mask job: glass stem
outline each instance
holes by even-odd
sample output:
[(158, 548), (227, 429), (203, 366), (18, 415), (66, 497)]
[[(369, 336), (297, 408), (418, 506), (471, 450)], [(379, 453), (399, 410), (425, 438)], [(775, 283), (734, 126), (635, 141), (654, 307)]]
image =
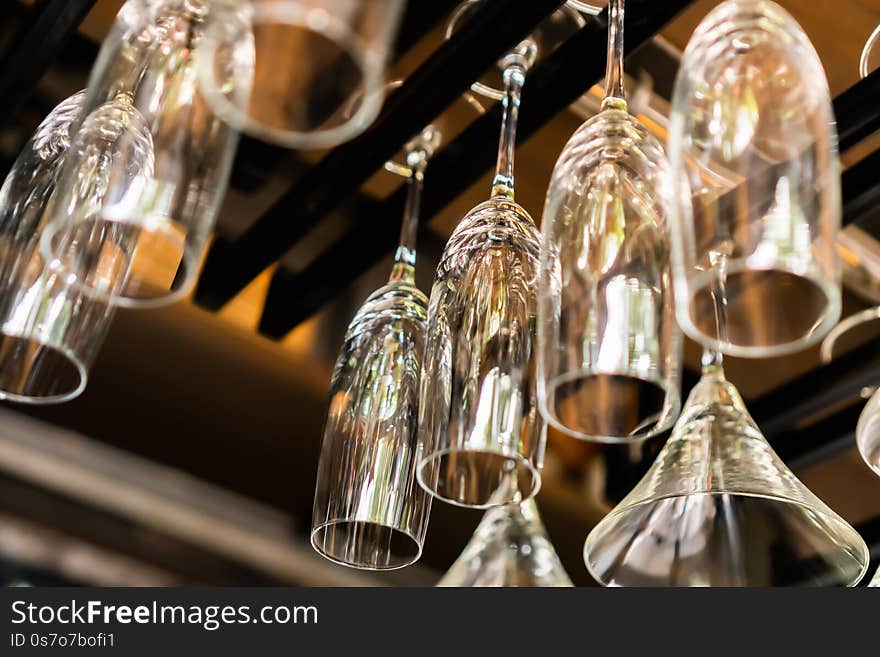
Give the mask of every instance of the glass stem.
[(514, 200), (514, 160), (516, 141), (516, 133), (522, 88), (525, 81), (526, 65), (524, 58), (520, 55), (514, 53), (508, 56), (509, 60), (504, 68), (503, 75), (505, 87), (505, 96), (503, 100), (503, 114), (499, 147), (495, 175), (492, 182), (491, 197), (504, 197), (510, 200)]
[(605, 98), (602, 103), (602, 109), (609, 108), (627, 110), (627, 105), (624, 87), (624, 0), (609, 0), (609, 16), (606, 73), (605, 81), (606, 85)]
[(420, 148), (407, 153), (407, 163), (411, 171), (407, 184), (407, 194), (400, 236), (399, 244), (394, 256), (394, 263), (390, 279), (415, 283), (416, 247), (422, 190), (423, 190), (424, 175), (429, 155), (426, 149)]
[(702, 372), (703, 376), (723, 377), (723, 356), (721, 352), (707, 348), (704, 348), (701, 360)]
[[(724, 253), (716, 252), (710, 257), (715, 275), (715, 279), (711, 292), (715, 317), (717, 340), (722, 345), (727, 344), (727, 302), (726, 285), (727, 257)], [(723, 356), (721, 350), (714, 350), (704, 347), (702, 358), (702, 376), (713, 376), (719, 378), (724, 378), (723, 365)]]

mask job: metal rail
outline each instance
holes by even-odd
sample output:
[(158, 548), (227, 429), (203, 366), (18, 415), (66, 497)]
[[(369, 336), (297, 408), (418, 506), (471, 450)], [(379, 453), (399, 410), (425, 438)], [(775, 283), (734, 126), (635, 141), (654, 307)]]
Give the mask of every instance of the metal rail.
[(0, 106), (0, 126), (6, 125), (15, 119), (41, 78), (56, 58), (68, 39), (95, 3), (95, 0), (49, 0), (38, 5), (35, 15), (25, 28), (16, 34), (0, 55), (0, 97), (4, 100)]

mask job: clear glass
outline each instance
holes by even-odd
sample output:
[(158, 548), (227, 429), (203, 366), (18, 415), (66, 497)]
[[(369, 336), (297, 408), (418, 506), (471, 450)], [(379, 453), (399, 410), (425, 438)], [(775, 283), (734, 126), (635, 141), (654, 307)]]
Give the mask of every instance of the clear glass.
[[(669, 141), (670, 163), (676, 182), (690, 185), (690, 193), (678, 193), (673, 220), (673, 261), (678, 322), (686, 334), (704, 345), (739, 357), (770, 357), (797, 351), (820, 340), (839, 319), (841, 304), (841, 271), (835, 240), (841, 221), (840, 176), (835, 125), (826, 76), (813, 46), (792, 16), (769, 0), (727, 0), (709, 13), (694, 33), (684, 53), (673, 96)], [(720, 280), (728, 319), (727, 337), (722, 342), (714, 328), (712, 290)]]
[(584, 547), (585, 564), (594, 578), (608, 586), (760, 586), (855, 585), (865, 574), (869, 561), (868, 547), (855, 530), (808, 490), (779, 459), (750, 417), (737, 390), (724, 377), (720, 355), (705, 353), (703, 376), (692, 391), (671, 436), (645, 477), (589, 534)]
[(538, 322), (538, 393), (541, 413), (548, 423), (570, 437), (605, 442), (626, 442), (645, 439), (671, 427), (680, 410), (681, 335), (675, 320), (670, 259), (669, 211), (669, 167), (661, 144), (628, 112), (623, 89), (623, 1), (613, 0), (610, 4), (607, 86), (603, 109), (579, 128), (562, 151), (551, 178), (543, 214)]
[[(145, 122), (124, 94), (92, 111), (79, 128), (72, 143), (70, 136), (85, 99), (83, 91), (60, 103), (43, 122), (23, 150), (0, 190), (0, 367), (0, 399), (33, 404), (59, 403), (77, 397), (85, 388), (89, 370), (109, 328), (114, 313), (107, 304), (84, 295), (71, 277), (44, 260), (37, 245), (53, 206), (59, 206), (59, 175), (65, 170), (76, 191), (75, 200), (79, 207), (97, 207), (107, 193), (111, 170), (125, 170), (129, 184), (151, 172), (153, 164), (151, 141)], [(95, 263), (88, 280), (110, 286), (122, 284), (117, 259), (112, 252), (105, 252)], [(136, 150), (126, 150), (122, 145), (140, 144)], [(127, 139), (134, 134), (140, 141)]]
[(533, 44), (524, 43), (504, 59), (506, 92), (497, 166), (490, 199), (472, 209), (456, 227), (441, 257), (430, 296), (426, 347), (420, 398), (418, 479), (421, 485), (436, 497), (459, 506), (483, 508), (524, 501), (538, 492), (547, 432), (536, 411), (534, 342), (539, 235), (530, 215), (514, 201), (514, 163), (515, 134), (521, 91)]
[[(103, 44), (90, 77), (88, 94), (84, 105), (86, 113), (121, 94), (127, 94), (150, 128), (155, 160), (153, 175), (135, 188), (127, 186), (125, 175), (111, 178), (104, 206), (85, 212), (70, 205), (77, 191), (68, 185), (69, 173), (62, 172), (61, 199), (41, 240), (44, 255), (86, 287), (92, 262), (105, 250), (119, 251), (125, 270), (125, 284), (111, 293), (106, 288), (84, 288), (95, 298), (121, 306), (144, 307), (167, 304), (186, 296), (195, 284), (201, 254), (210, 235), (225, 190), (237, 142), (237, 134), (211, 111), (200, 91), (196, 76), (196, 61), (201, 44), (202, 19), (209, 3), (205, 0), (127, 0)], [(227, 62), (227, 70), (230, 77), (235, 63)]]
[[(240, 130), (267, 141), (292, 148), (327, 148), (353, 138), (371, 124), (381, 109), (385, 65), (391, 51), (404, 4), (402, 0), (254, 0), (247, 2), (232, 0), (215, 0), (208, 17), (200, 57), (199, 75), (208, 101), (223, 119)], [(246, 93), (229, 94), (226, 61), (250, 62), (250, 73), (243, 76)]]
[(880, 388), (871, 396), (860, 415), (856, 430), (856, 440), (859, 451), (867, 465), (880, 477)]
[(427, 298), (415, 285), (416, 242), (420, 199), (428, 157), (440, 141), (440, 133), (429, 126), (413, 141), (407, 158), (408, 192), (405, 214), (390, 280), (367, 299), (350, 324), (335, 367), (330, 390), (330, 406), (324, 431), (313, 513), (311, 541), (318, 553), (342, 565), (371, 570), (391, 570), (412, 564), (421, 556), (432, 499), (416, 482), (419, 379), (424, 348)]
[(573, 585), (547, 535), (534, 500), (493, 508), (487, 511), (463, 552), (437, 584), (438, 587), (572, 587)]

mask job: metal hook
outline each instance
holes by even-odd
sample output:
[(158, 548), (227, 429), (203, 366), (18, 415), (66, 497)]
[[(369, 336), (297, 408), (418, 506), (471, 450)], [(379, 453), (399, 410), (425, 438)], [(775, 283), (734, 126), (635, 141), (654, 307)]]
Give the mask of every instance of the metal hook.
[(851, 315), (838, 323), (828, 334), (822, 342), (820, 353), (821, 359), (824, 364), (831, 362), (833, 355), (833, 349), (834, 345), (841, 335), (858, 326), (873, 320), (880, 319), (880, 306), (876, 306)]

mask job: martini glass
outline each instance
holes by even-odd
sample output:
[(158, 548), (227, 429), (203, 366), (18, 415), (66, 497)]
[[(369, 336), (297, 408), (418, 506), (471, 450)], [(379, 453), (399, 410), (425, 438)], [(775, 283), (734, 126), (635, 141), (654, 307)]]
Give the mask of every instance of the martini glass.
[(547, 535), (534, 499), (521, 503), (491, 508), (485, 514), (471, 539), (459, 557), (438, 583), (437, 587), (573, 587), (572, 582), (563, 567)]
[(567, 143), (554, 169), (544, 211), (539, 290), (538, 341), (538, 378), (540, 410), (547, 422), (565, 434), (579, 439), (617, 443), (643, 440), (670, 428), (680, 409), (681, 336), (675, 322), (670, 257), (670, 228), (669, 167), (661, 143), (628, 111), (623, 84), (623, 0), (611, 0), (605, 96), (601, 111), (583, 124)]
[[(725, 378), (721, 352), (704, 349), (701, 378), (690, 395), (668, 441), (643, 479), (591, 532), (585, 542), (584, 557), (588, 570), (601, 584), (615, 586), (853, 586), (865, 575), (870, 557), (866, 543), (855, 530), (802, 484), (778, 457), (751, 418), (737, 389)], [(718, 275), (712, 293), (716, 336), (726, 340), (728, 324), (724, 275)]]

